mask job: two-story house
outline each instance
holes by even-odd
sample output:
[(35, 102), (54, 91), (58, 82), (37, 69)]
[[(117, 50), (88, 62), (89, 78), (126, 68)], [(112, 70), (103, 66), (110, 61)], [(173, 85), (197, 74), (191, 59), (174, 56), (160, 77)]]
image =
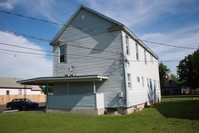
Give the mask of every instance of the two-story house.
[(142, 109), (145, 105), (149, 105), (152, 103), (160, 101), (161, 96), (160, 91), (157, 55), (150, 49), (123, 24), (89, 8), (82, 5), (71, 17), (56, 35), (50, 44), (53, 48), (54, 53), (53, 70), (53, 77), (43, 77), (18, 81), (22, 84), (51, 85), (54, 91), (52, 95), (48, 96), (47, 101), (47, 112), (67, 112), (76, 113), (103, 114), (110, 111), (117, 111), (120, 113), (127, 114)]

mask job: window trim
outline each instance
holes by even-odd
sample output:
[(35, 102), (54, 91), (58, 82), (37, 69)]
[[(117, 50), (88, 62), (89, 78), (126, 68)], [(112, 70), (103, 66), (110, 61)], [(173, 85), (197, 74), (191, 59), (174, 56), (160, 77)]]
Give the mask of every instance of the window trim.
[(129, 55), (130, 55), (130, 47), (129, 42), (129, 38), (126, 34), (125, 38), (126, 50), (126, 54)]
[(147, 59), (146, 50), (144, 48), (144, 59), (146, 65), (147, 63)]
[(132, 84), (131, 77), (131, 73), (127, 73), (127, 83), (128, 89), (132, 89)]

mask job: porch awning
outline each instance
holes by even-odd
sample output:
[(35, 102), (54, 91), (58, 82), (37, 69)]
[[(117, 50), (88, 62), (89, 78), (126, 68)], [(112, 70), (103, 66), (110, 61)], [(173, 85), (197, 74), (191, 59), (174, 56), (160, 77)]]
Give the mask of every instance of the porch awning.
[(107, 80), (108, 78), (108, 77), (96, 75), (83, 75), (81, 76), (68, 76), (52, 77), (42, 77), (29, 79), (17, 81), (17, 83), (19, 83), (25, 85), (47, 85), (45, 84), (51, 85), (55, 83), (73, 82), (83, 82), (94, 81), (98, 81)]

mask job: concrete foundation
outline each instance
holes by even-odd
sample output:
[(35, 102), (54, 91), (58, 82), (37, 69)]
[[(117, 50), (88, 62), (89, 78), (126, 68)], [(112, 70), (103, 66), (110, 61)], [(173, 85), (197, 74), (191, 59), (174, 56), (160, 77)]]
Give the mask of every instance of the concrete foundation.
[(47, 109), (47, 112), (50, 113), (64, 113), (79, 114), (84, 114), (99, 115), (104, 115), (104, 113), (105, 109)]

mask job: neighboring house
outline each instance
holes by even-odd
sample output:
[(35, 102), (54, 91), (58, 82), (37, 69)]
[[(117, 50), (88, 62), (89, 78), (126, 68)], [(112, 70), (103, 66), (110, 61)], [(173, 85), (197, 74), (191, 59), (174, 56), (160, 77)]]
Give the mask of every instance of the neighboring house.
[(164, 95), (180, 95), (181, 93), (181, 86), (174, 81), (170, 79), (170, 80), (167, 81), (165, 86), (161, 88), (161, 93), (162, 97)]
[(193, 88), (191, 92), (191, 87), (186, 86), (182, 86), (181, 91), (182, 94), (199, 94), (199, 88), (194, 89)]
[(9, 77), (0, 77), (0, 95), (38, 95), (42, 94), (42, 91), (40, 87), (38, 86), (23, 85), (17, 84), (18, 79), (19, 80), (23, 80), (22, 79)]
[(22, 84), (45, 85), (53, 87), (53, 95), (48, 96), (47, 100), (47, 112), (67, 112), (76, 113), (103, 114), (109, 111), (117, 111), (120, 113), (127, 114), (143, 108), (145, 105), (149, 105), (152, 103), (159, 102), (161, 98), (160, 91), (158, 65), (158, 56), (150, 49), (124, 25), (102, 14), (84, 6), (81, 6), (71, 17), (65, 25), (61, 29), (54, 38), (50, 44), (53, 48), (54, 53), (53, 72), (53, 77), (42, 77), (18, 81)]

